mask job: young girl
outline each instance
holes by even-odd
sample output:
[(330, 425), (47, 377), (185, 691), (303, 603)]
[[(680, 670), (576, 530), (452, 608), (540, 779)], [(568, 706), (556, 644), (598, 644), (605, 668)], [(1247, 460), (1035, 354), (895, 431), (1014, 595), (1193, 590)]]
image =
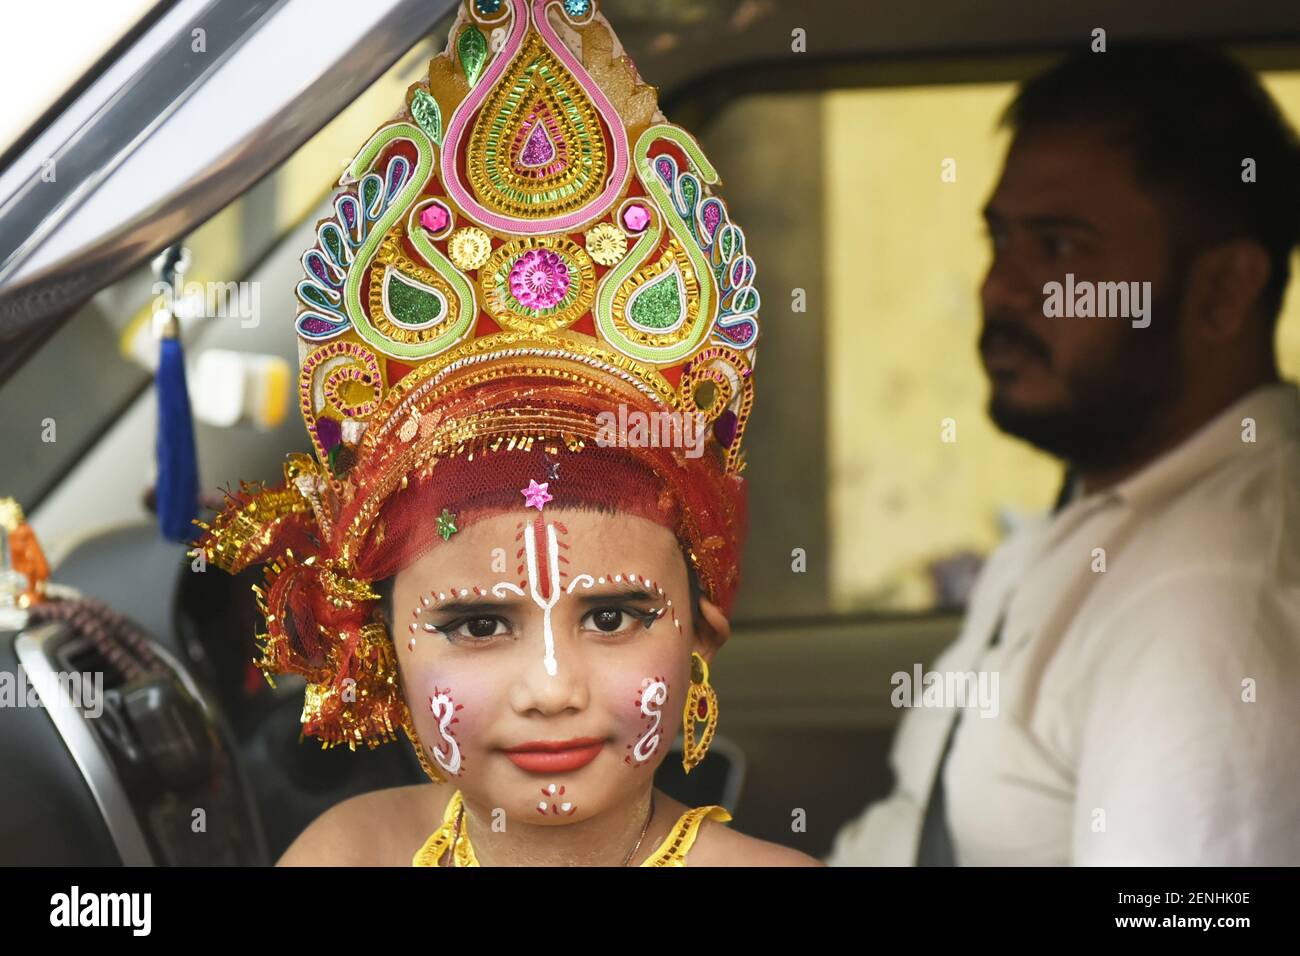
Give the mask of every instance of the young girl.
[(750, 409), (758, 297), (743, 234), (708, 188), (718, 176), (690, 135), (668, 123), (591, 0), (467, 0), (443, 54), (431, 61), (429, 83), (411, 87), (404, 112), (363, 146), (304, 260), (297, 325), (303, 359), (299, 397), (317, 456), (291, 455), (281, 486), (243, 488), (199, 541), (208, 559), (229, 571), (267, 563), (263, 669), (307, 678), (303, 731), (331, 744), (374, 745), (406, 733), (433, 783), (374, 793), (342, 803), (314, 822), (281, 859), (283, 864), (422, 865), (804, 865), (815, 860), (730, 830), (722, 807), (687, 808), (654, 789), (652, 776), (681, 731), (687, 772), (706, 754), (719, 716), (708, 669), (726, 638), (746, 515), (740, 444)]

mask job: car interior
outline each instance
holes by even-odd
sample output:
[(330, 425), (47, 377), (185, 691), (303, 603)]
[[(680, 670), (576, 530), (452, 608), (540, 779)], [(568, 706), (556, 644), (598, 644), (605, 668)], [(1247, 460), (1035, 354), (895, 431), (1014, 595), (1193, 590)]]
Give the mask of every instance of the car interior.
[[(120, 3), (68, 74), (34, 91), (0, 136), (0, 495), (19, 506), (49, 560), (51, 586), (96, 599), (145, 637), (117, 646), (79, 636), (55, 618), (22, 616), (6, 548), (0, 547), (0, 673), (104, 672), (103, 721), (55, 707), (0, 706), (0, 863), (124, 865), (270, 865), (319, 814), (350, 796), (425, 780), (409, 745), (325, 749), (301, 734), (302, 680), (266, 681), (254, 665), (259, 573), (220, 574), (159, 533), (154, 480), (159, 413), (154, 381), (160, 252), (184, 247), (175, 312), (187, 359), (202, 501), (211, 510), (244, 479), (277, 480), (286, 451), (310, 451), (295, 398), (294, 286), (341, 169), (446, 44), (457, 0), (138, 0)], [(1113, 44), (1176, 34), (1221, 43), (1257, 71), (1294, 123), (1300, 120), (1300, 24), (1287, 3), (1186, 1), (1175, 19), (1155, 0), (1066, 4), (1013, 0), (888, 4), (855, 0), (603, 0), (602, 7), (672, 120), (689, 128), (726, 178), (727, 200), (761, 265), (765, 339), (748, 448), (750, 524), (732, 636), (711, 669), (721, 711), (717, 741), (697, 773), (665, 760), (656, 782), (684, 804), (724, 804), (742, 832), (825, 856), (839, 827), (892, 787), (888, 752), (898, 718), (889, 675), (933, 659), (957, 634), (971, 583), (983, 559), (1018, 522), (1051, 506), (1063, 479), (1057, 462), (999, 433), (984, 415), (986, 392), (975, 353), (980, 278), (989, 258), (979, 211), (998, 172), (1006, 140), (998, 121), (1019, 82), (1102, 27)], [(1300, 304), (1292, 291), (1279, 328), (1279, 359), (1291, 378), (1300, 372)], [(969, 453), (956, 458), (939, 434), (948, 422)], [(220, 838), (196, 845), (185, 837), (199, 825)], [(947, 160), (957, 172), (943, 190), (932, 185)], [(206, 820), (190, 811), (201, 792)]]

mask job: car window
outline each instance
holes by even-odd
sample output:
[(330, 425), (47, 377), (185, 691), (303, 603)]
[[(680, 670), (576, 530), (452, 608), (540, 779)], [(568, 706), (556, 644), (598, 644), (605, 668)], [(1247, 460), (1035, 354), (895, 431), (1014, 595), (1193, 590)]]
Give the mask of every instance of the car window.
[[(104, 55), (157, 5), (157, 0), (115, 0), (110, 4), (89, 0), (54, 0), (48, 3), (6, 5), (6, 33), (11, 37), (23, 37), (22, 42), (7, 43), (5, 55), (0, 58), (0, 89), (23, 91), (20, 96), (8, 96), (5, 109), (0, 112), (0, 153), (4, 152), (50, 107), (66, 93)], [(77, 22), (78, 29), (68, 30), (69, 19)]]
[[(0, 421), (0, 440), (14, 453), (5, 457), (3, 488), (30, 513), (151, 382), (157, 347), (150, 324), (157, 298), (152, 271), (144, 266), (99, 293), (50, 336), (5, 344), (4, 349), (31, 353), (0, 385), (0, 405), (17, 411)], [(184, 280), (208, 286), (242, 281), (288, 233), (314, 213), (356, 148), (388, 115), (445, 41), (445, 25), (414, 48), (272, 174), (183, 240), (193, 259)], [(292, 284), (258, 297), (266, 320), (291, 322), (294, 309)], [(201, 325), (186, 329), (185, 340), (195, 343), (210, 331)]]

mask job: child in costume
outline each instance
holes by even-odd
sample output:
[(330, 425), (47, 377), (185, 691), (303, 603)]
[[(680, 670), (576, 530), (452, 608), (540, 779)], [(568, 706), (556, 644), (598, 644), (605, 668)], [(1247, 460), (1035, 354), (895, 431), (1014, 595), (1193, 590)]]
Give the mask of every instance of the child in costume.
[(374, 745), (407, 734), (433, 784), (357, 797), (324, 815), (291, 848), (284, 862), (413, 862), (417, 865), (572, 863), (677, 866), (702, 863), (785, 864), (813, 862), (801, 854), (704, 822), (730, 820), (722, 807), (685, 808), (653, 789), (653, 774), (680, 728), (687, 771), (704, 758), (719, 716), (708, 665), (727, 636), (745, 522), (741, 440), (750, 410), (758, 296), (743, 234), (710, 188), (720, 180), (692, 137), (666, 120), (593, 0), (467, 0), (427, 81), (410, 88), (403, 113), (372, 135), (346, 173), (299, 281), (300, 405), (316, 454), (290, 456), (280, 486), (244, 486), (198, 541), (208, 560), (231, 572), (266, 563), (263, 670), (302, 674), (308, 682), (302, 730), (329, 745)]

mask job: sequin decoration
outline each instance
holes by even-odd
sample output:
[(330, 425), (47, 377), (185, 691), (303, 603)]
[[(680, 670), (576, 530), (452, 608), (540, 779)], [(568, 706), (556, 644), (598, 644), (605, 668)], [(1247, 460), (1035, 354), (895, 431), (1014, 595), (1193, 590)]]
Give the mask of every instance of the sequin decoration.
[[(483, 227), (504, 235), (548, 235), (581, 230), (601, 218), (623, 195), (632, 170), (626, 124), (601, 84), (560, 36), (553, 14), (559, 3), (540, 0), (512, 0), (498, 18), (504, 25), (494, 30), (493, 51), (481, 78), (449, 116), (439, 163), (442, 185), (456, 209)], [(594, 60), (602, 77), (623, 68), (599, 53)], [(499, 22), (484, 19), (469, 8), (481, 24)]]
[(488, 260), (491, 250), (490, 237), (483, 231), (475, 227), (465, 227), (455, 232), (451, 237), (448, 247), (449, 258), (459, 268), (465, 270), (475, 270), (481, 268)]
[(445, 205), (437, 202), (433, 202), (423, 208), (420, 215), (420, 225), (435, 237), (439, 236), (451, 223), (451, 214)]
[(546, 503), (552, 500), (553, 496), (548, 493), (548, 483), (538, 483), (530, 478), (529, 486), (519, 492), (525, 496), (525, 507), (535, 507), (539, 512), (543, 510)]
[(557, 125), (554, 117), (542, 107), (531, 118), (531, 126), (527, 134), (521, 133), (525, 138), (524, 145), (520, 155), (520, 164), (527, 169), (535, 169), (546, 167), (551, 171), (562, 170), (565, 160), (551, 138), (549, 130)]
[(674, 262), (661, 276), (651, 280), (632, 294), (627, 303), (627, 316), (630, 323), (639, 328), (658, 332), (671, 331), (679, 327), (685, 319), (685, 304), (687, 297), (683, 284), (681, 272)]
[(490, 210), (533, 219), (549, 217), (581, 207), (599, 195), (609, 171), (600, 118), (584, 89), (535, 33), (530, 33), (522, 49), (487, 99), (470, 135), (466, 173), (476, 199)]
[[(669, 154), (649, 155), (661, 140), (675, 145), (689, 160), (693, 180), (709, 184), (718, 183), (718, 175), (693, 138), (672, 125), (662, 124), (647, 128), (638, 139), (633, 151), (638, 177), (656, 210), (626, 256), (602, 278), (593, 310), (598, 329), (609, 344), (630, 357), (664, 368), (688, 358), (706, 344), (716, 310), (717, 287), (708, 259), (697, 241), (694, 225), (683, 218), (678, 207), (676, 165)], [(623, 206), (624, 219), (632, 207)], [(665, 176), (673, 180), (671, 191)]]
[(445, 297), (440, 291), (409, 278), (396, 271), (390, 266), (385, 271), (383, 282), (383, 308), (385, 316), (393, 323), (407, 329), (423, 328), (445, 317), (447, 310)]
[(640, 204), (634, 203), (626, 206), (622, 213), (622, 222), (629, 232), (636, 234), (643, 232), (650, 222), (650, 214), (646, 207)]
[(627, 251), (627, 236), (619, 229), (610, 223), (604, 222), (598, 224), (585, 234), (586, 248), (592, 259), (601, 265), (612, 266), (621, 260)]
[(570, 284), (569, 266), (554, 251), (535, 248), (517, 258), (509, 273), (509, 287), (514, 299), (527, 309), (540, 311), (551, 308), (562, 301)]
[(428, 342), (445, 334), (447, 320), (451, 312), (450, 303), (456, 299), (456, 294), (446, 280), (435, 270), (419, 265), (403, 252), (397, 233), (386, 238), (375, 258), (376, 267), (369, 289), (369, 323), (387, 341), (410, 344)]
[(724, 205), (720, 199), (704, 196), (700, 178), (690, 171), (679, 171), (673, 156), (665, 154), (655, 158), (654, 169), (668, 190), (674, 209), (708, 259), (719, 293), (719, 308), (714, 330), (714, 339), (740, 349), (752, 344), (758, 333), (756, 314), (760, 305), (759, 292), (753, 287), (754, 261), (746, 254), (744, 232), (731, 222)]
[(482, 31), (473, 25), (468, 25), (460, 34), (457, 44), (458, 55), (469, 85), (473, 89), (482, 73), (488, 57), (488, 43)]
[(480, 271), (484, 307), (504, 328), (520, 331), (552, 331), (569, 326), (591, 307), (595, 290), (595, 271), (591, 258), (582, 247), (565, 237), (537, 237), (514, 240), (499, 247)]
[[(691, 360), (683, 374), (679, 387), (680, 400), (684, 408), (698, 410), (713, 426), (714, 436), (725, 451), (725, 463), (729, 470), (738, 464), (739, 446), (737, 439), (743, 431), (753, 405), (753, 384), (751, 367), (742, 354), (731, 348), (713, 346), (703, 350)], [(701, 402), (707, 384), (712, 386), (712, 399)]]
[(697, 238), (712, 267), (719, 288), (719, 312), (715, 321), (713, 340), (737, 348), (750, 348), (758, 337), (757, 313), (761, 304), (759, 292), (754, 286), (755, 268), (754, 260), (747, 254), (744, 232), (731, 222), (724, 204), (718, 198), (710, 197), (700, 205), (695, 217)]
[(591, 0), (564, 0), (563, 6), (567, 15), (575, 20), (585, 18), (592, 10)]
[(489, 17), (501, 11), (503, 0), (475, 0), (475, 9), (478, 14)]
[(442, 138), (442, 123), (441, 110), (437, 101), (428, 91), (418, 87), (412, 95), (410, 106), (411, 113), (417, 124), (429, 137), (436, 144), (441, 144)]
[(403, 156), (394, 156), (390, 160), (383, 175), (372, 172), (362, 177), (355, 192), (338, 196), (334, 202), (335, 215), (317, 228), (317, 246), (304, 253), (301, 260), (306, 277), (297, 286), (297, 297), (307, 308), (297, 316), (296, 326), (300, 335), (313, 342), (332, 339), (348, 328), (350, 324), (343, 298), (345, 278), (359, 248), (369, 236), (375, 224), (391, 207), (401, 191), (412, 180), (412, 164)]
[[(355, 158), (345, 178), (362, 176), (384, 153), (395, 147), (416, 154), (415, 170), (390, 201), (372, 206), (362, 190), (365, 216), (380, 215), (352, 257), (343, 286), (343, 301), (354, 331), (365, 342), (386, 355), (407, 361), (429, 358), (458, 343), (470, 331), (477, 312), (474, 291), (468, 280), (429, 239), (422, 229), (409, 230), (410, 215), (433, 170), (435, 147), (421, 128), (410, 122), (395, 122), (379, 129)], [(384, 265), (393, 265), (397, 271), (443, 295), (445, 320), (437, 317), (418, 329), (405, 328), (384, 311)], [(407, 239), (426, 265), (411, 261), (401, 249), (402, 220), (408, 222)]]
[(644, 346), (659, 347), (677, 344), (697, 334), (696, 322), (699, 308), (699, 287), (694, 271), (676, 238), (669, 238), (664, 251), (659, 258), (635, 273), (620, 286), (613, 299), (614, 324), (622, 336), (630, 341)]
[(444, 541), (449, 540), (451, 536), (458, 531), (457, 525), (455, 523), (456, 515), (444, 507), (437, 519), (437, 531)]
[(383, 390), (383, 381), (377, 358), (371, 350), (354, 341), (335, 341), (324, 344), (311, 353), (303, 363), (299, 383), (299, 401), (304, 420), (312, 425), (311, 435), (321, 462), (328, 462), (331, 451), (342, 446), (342, 425), (336, 415), (346, 419), (361, 419), (373, 414), (378, 407)]

